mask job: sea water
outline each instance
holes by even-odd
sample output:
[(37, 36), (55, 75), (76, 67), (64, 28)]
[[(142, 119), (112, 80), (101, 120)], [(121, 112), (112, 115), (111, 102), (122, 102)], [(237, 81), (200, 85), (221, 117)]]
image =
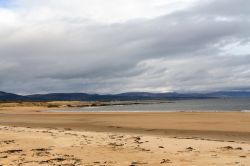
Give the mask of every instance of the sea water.
[(113, 105), (109, 106), (91, 107), (86, 107), (66, 110), (60, 111), (61, 110), (55, 112), (111, 112), (214, 112), (219, 111), (217, 112), (228, 111), (233, 111), (250, 112), (250, 98), (239, 98), (235, 99), (231, 98), (226, 98), (222, 99), (203, 99), (181, 100), (174, 100), (170, 102), (157, 103), (157, 102), (153, 103), (128, 105)]

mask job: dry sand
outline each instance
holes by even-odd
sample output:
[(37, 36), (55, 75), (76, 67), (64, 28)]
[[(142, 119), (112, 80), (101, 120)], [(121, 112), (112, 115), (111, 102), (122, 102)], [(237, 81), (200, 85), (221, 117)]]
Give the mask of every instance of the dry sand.
[(23, 166), (46, 165), (71, 166), (76, 165), (109, 166), (149, 165), (147, 166), (168, 165), (242, 165), (248, 166), (250, 162), (250, 113), (231, 112), (217, 113), (186, 113), (182, 112), (176, 113), (99, 113), (52, 113), (38, 112), (49, 108), (43, 105), (39, 106), (29, 105), (18, 106), (14, 105), (0, 105), (0, 166), (18, 165)]

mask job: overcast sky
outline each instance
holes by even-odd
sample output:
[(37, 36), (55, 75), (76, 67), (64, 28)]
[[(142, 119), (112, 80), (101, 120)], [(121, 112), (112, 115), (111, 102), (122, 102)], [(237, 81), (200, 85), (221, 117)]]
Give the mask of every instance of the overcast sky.
[(0, 91), (12, 92), (22, 94), (58, 92), (117, 93), (131, 91), (166, 92), (172, 91), (183, 92), (192, 92), (226, 90), (250, 90), (250, 0), (104, 0), (0, 0)]

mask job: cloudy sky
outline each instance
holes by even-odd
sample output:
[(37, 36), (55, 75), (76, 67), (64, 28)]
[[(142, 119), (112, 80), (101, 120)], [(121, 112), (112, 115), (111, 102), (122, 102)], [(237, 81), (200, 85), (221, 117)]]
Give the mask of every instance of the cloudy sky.
[(131, 91), (167, 92), (171, 91), (184, 92), (190, 92), (226, 90), (250, 90), (250, 0), (104, 0), (0, 0), (0, 91), (7, 91), (21, 94), (59, 92), (117, 93)]

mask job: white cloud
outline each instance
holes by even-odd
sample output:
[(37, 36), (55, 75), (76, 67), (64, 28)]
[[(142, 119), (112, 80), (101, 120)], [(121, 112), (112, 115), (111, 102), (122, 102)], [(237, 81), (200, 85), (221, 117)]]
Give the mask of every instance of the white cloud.
[(25, 17), (30, 20), (36, 20), (43, 21), (47, 20), (64, 19), (85, 19), (103, 23), (111, 23), (122, 22), (130, 20), (139, 19), (145, 19), (152, 18), (169, 13), (179, 9), (182, 9), (191, 5), (196, 0), (170, 0), (166, 1), (160, 0), (106, 0), (107, 1), (99, 0), (74, 0), (70, 1), (66, 0), (14, 0), (11, 4), (12, 10), (17, 11)]

